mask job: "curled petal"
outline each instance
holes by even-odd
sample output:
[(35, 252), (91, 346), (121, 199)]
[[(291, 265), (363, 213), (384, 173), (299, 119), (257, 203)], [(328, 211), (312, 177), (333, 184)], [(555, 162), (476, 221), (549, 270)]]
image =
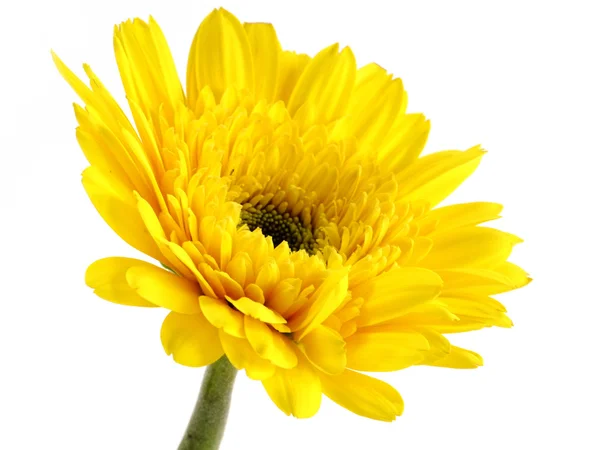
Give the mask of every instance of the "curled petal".
[(197, 284), (158, 267), (149, 265), (131, 267), (127, 272), (126, 279), (130, 286), (136, 290), (138, 294), (155, 305), (163, 307), (182, 314), (199, 314), (200, 310), (198, 298), (200, 294), (200, 288)]
[(346, 343), (340, 334), (331, 328), (321, 325), (319, 325), (302, 339), (301, 343), (301, 348), (310, 362), (325, 372), (331, 374), (339, 374), (346, 368)]
[(211, 364), (220, 358), (223, 354), (223, 350), (219, 339), (218, 330), (210, 324), (202, 314), (198, 314), (190, 315), (171, 312), (164, 320), (161, 330), (161, 341), (165, 350), (168, 355), (173, 355), (173, 359), (180, 364), (192, 367), (199, 367)]
[(90, 265), (87, 270), (85, 276), (85, 281), (88, 286), (94, 289), (94, 293), (100, 297), (111, 302), (131, 306), (154, 307), (158, 306), (142, 297), (128, 282), (126, 278), (126, 274), (131, 268), (138, 267), (146, 268), (151, 267), (156, 267), (146, 262), (130, 258), (116, 257), (110, 257), (98, 260)]
[(246, 339), (237, 338), (226, 333), (221, 329), (219, 333), (222, 346), (232, 365), (239, 370), (244, 369), (248, 377), (255, 380), (264, 380), (273, 376), (277, 369), (276, 366), (269, 361), (259, 356), (251, 346)]
[(305, 360), (300, 360), (298, 364), (295, 368), (287, 370), (278, 368), (273, 376), (263, 380), (263, 385), (269, 396), (276, 405), (287, 415), (292, 415), (298, 418), (308, 418), (314, 416), (320, 407), (322, 394), (320, 380), (316, 373)]
[(290, 339), (281, 335), (280, 333), (272, 329), (267, 324), (249, 316), (245, 316), (244, 319), (246, 336), (253, 349), (262, 357), (270, 361), (279, 367), (289, 369), (295, 367), (299, 362), (294, 349), (294, 345)]
[(404, 404), (400, 395), (393, 387), (382, 381), (347, 369), (342, 374), (333, 376), (321, 374), (321, 381), (324, 394), (341, 406), (361, 416), (388, 422), (392, 421), (403, 412)]

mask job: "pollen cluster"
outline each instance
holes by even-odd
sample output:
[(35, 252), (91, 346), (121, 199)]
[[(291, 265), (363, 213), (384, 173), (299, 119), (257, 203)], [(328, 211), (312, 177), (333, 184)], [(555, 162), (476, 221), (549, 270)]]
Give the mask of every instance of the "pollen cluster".
[(240, 215), (242, 222), (248, 226), (250, 230), (260, 229), (264, 235), (271, 237), (275, 246), (277, 246), (285, 240), (292, 251), (304, 250), (310, 254), (315, 254), (315, 244), (310, 224), (306, 225), (301, 222), (298, 216), (293, 217), (286, 211), (281, 212), (273, 207), (273, 205), (267, 205), (267, 207), (261, 209), (251, 206), (246, 209), (243, 209)]

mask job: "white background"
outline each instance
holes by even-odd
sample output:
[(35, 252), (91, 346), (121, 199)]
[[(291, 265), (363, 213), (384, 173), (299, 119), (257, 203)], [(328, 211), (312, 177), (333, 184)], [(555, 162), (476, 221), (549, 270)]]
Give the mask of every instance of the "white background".
[(513, 260), (529, 270), (535, 281), (527, 288), (501, 297), (516, 325), (512, 330), (496, 329), (456, 336), (455, 342), (480, 352), (486, 360), (483, 369), (464, 371), (419, 367), (383, 376), (400, 390), (407, 406), (404, 415), (391, 425), (357, 417), (325, 399), (320, 413), (310, 421), (287, 418), (271, 403), (260, 384), (239, 375), (223, 449), (479, 449), (600, 449), (598, 433), (599, 375), (597, 368), (599, 315), (598, 168), (600, 114), (598, 4), (593, 1), (353, 2), (307, 1), (130, 1), (5, 1), (0, 8), (0, 168), (1, 259), (0, 308), (0, 449), (174, 450), (184, 430), (200, 384), (203, 370), (180, 367), (163, 354), (158, 333), (164, 311), (127, 308), (99, 300), (83, 283), (84, 268), (97, 258), (116, 255), (138, 256), (106, 227), (87, 199), (80, 184), (80, 173), (87, 165), (76, 144), (71, 104), (76, 98), (51, 64), (50, 47), (81, 75), (80, 63), (87, 61), (122, 103), (124, 99), (112, 53), (112, 25), (128, 18), (152, 14), (162, 26), (183, 75), (189, 46), (197, 25), (214, 6), (226, 6), (243, 21), (274, 22), (284, 47), (312, 54), (334, 41), (352, 47), (360, 64), (375, 61), (402, 78), (410, 95), (409, 110), (425, 112), (433, 124), (427, 151), (467, 147), (480, 143), (489, 151), (476, 174), (453, 196), (452, 201), (491, 200), (507, 205), (498, 226), (522, 236), (526, 242), (516, 249)]

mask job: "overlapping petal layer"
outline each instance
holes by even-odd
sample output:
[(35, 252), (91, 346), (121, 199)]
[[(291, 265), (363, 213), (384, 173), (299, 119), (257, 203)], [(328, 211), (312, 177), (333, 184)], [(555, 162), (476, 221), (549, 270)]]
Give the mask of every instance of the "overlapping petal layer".
[(133, 125), (87, 65), (88, 88), (55, 56), (57, 67), (85, 104), (76, 108), (77, 138), (91, 166), (83, 174), (83, 184), (97, 211), (121, 238), (171, 270), (130, 258), (107, 258), (90, 265), (85, 280), (102, 299), (133, 306), (158, 306), (170, 309), (160, 333), (164, 349), (179, 363), (190, 366), (209, 365), (223, 355), (252, 379), (261, 380), (270, 398), (284, 413), (309, 418), (319, 410), (322, 394), (359, 415), (389, 422), (402, 413), (403, 401), (393, 387), (357, 371), (394, 371), (417, 364), (472, 369), (483, 362), (476, 353), (451, 345), (444, 334), (495, 326), (512, 326), (502, 305), (490, 296), (524, 286), (530, 280), (525, 272), (507, 260), (518, 237), (479, 225), (498, 217), (501, 207), (491, 203), (471, 203), (435, 208), (475, 170), (484, 152), (479, 147), (441, 152), (420, 157), (430, 128), (423, 115), (407, 113), (407, 98), (402, 82), (374, 63), (358, 69), (351, 49), (329, 46), (312, 58), (283, 50), (272, 25), (243, 23), (223, 9), (213, 11), (201, 24), (191, 46), (184, 92), (164, 36), (155, 21), (130, 20), (115, 28), (114, 44), (116, 59), (134, 121)]

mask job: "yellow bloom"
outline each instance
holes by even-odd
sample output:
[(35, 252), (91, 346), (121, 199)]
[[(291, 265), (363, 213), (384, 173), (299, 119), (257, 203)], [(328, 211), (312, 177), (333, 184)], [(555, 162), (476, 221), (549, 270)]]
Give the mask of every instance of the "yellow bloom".
[(54, 55), (57, 68), (86, 105), (76, 107), (77, 139), (90, 165), (83, 173), (83, 184), (95, 208), (120, 238), (171, 270), (135, 259), (112, 257), (94, 262), (86, 272), (86, 281), (99, 297), (119, 304), (170, 309), (160, 332), (164, 348), (180, 365), (205, 366), (226, 355), (234, 366), (262, 383), (269, 396), (284, 413), (309, 418), (319, 410), (322, 394), (357, 414), (388, 422), (403, 412), (403, 400), (393, 387), (359, 372), (396, 371), (416, 364), (470, 369), (483, 364), (477, 353), (451, 345), (444, 334), (512, 324), (501, 304), (489, 296), (524, 286), (529, 280), (524, 270), (506, 261), (519, 238), (479, 224), (497, 218), (502, 206), (492, 203), (471, 203), (435, 208), (475, 170), (484, 152), (478, 146), (465, 151), (445, 151), (420, 157), (430, 126), (421, 114), (407, 114), (407, 97), (401, 81), (373, 63), (358, 69), (351, 49), (332, 45), (312, 58), (282, 49), (271, 24), (243, 24), (223, 9), (213, 11), (200, 25), (190, 51), (184, 92), (165, 38), (155, 21), (129, 20), (114, 29), (114, 50), (134, 122), (130, 121), (90, 68), (84, 65), (90, 87), (82, 82)]

